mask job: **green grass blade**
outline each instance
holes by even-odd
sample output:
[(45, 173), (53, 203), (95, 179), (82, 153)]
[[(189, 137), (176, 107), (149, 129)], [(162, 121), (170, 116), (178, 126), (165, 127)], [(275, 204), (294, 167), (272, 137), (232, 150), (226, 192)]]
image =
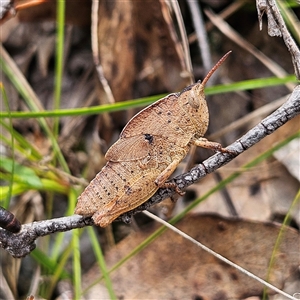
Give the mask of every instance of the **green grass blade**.
[[(48, 255), (43, 252), (37, 248), (30, 253), (30, 254), (39, 265), (40, 265), (51, 273), (54, 273), (57, 263), (57, 261), (55, 260), (51, 260)], [(66, 270), (62, 270), (60, 277), (62, 279), (71, 278), (71, 276)]]
[(54, 289), (57, 284), (58, 281), (61, 277), (64, 271), (66, 265), (72, 253), (73, 249), (73, 243), (69, 243), (67, 247), (63, 252), (60, 258), (55, 264), (50, 283), (49, 284), (47, 287), (47, 294), (45, 298), (47, 299), (51, 299), (53, 297), (51, 297), (53, 293)]
[[(43, 191), (54, 192), (62, 194), (66, 194), (65, 195), (69, 193), (69, 187), (62, 184), (56, 181), (51, 180), (42, 178), (41, 180), (40, 178), (41, 185), (39, 184), (35, 185), (26, 183), (23, 183), (21, 178), (20, 182), (14, 182), (12, 185), (12, 190), (11, 192), (12, 196), (16, 196), (21, 194), (31, 189), (36, 190)], [(0, 202), (4, 201), (6, 199), (7, 195), (9, 192), (9, 187), (7, 186), (0, 186)], [(3, 175), (0, 172), (1, 176)]]
[[(29, 118), (52, 117), (75, 116), (90, 115), (106, 113), (120, 111), (128, 109), (143, 107), (153, 103), (153, 102), (166, 96), (166, 94), (162, 94), (153, 96), (131, 100), (110, 104), (88, 107), (68, 109), (64, 109), (51, 111), (29, 112), (11, 112), (11, 118)], [(274, 77), (249, 80), (223, 85), (218, 85), (206, 88), (205, 91), (206, 95), (211, 95), (231, 92), (251, 90), (254, 89), (282, 85), (291, 82), (297, 83), (297, 78), (293, 75), (288, 75), (287, 77), (281, 78)], [(0, 114), (0, 118), (8, 117), (7, 113)]]
[[(12, 196), (12, 186), (14, 181), (15, 167), (14, 161), (13, 159), (9, 170), (7, 171), (10, 173), (10, 177), (8, 181), (9, 182), (8, 191), (6, 195), (5, 200), (2, 206), (6, 209), (8, 209), (9, 208), (10, 200)], [(8, 131), (11, 132), (13, 127), (12, 123), (12, 119), (10, 114), (10, 110), (7, 96), (4, 87), (2, 83), (0, 83), (1, 92), (3, 97), (3, 101), (9, 114), (9, 118)], [(11, 147), (12, 156), (16, 155), (15, 154), (15, 142), (14, 137), (11, 133), (10, 149)], [(3, 167), (3, 157), (1, 157), (0, 169), (1, 168)]]
[[(299, 20), (294, 12), (291, 8), (290, 3), (288, 3), (288, 1), (277, 0), (276, 2), (280, 11), (281, 14), (288, 29), (291, 33), (297, 44), (300, 45), (300, 34), (299, 36), (300, 29), (299, 24)], [(299, 3), (298, 5), (298, 9), (300, 7)]]
[(117, 298), (114, 292), (113, 286), (110, 278), (108, 270), (106, 266), (104, 257), (98, 240), (93, 227), (89, 227), (87, 228), (92, 245), (99, 267), (103, 276), (111, 299), (115, 300)]
[[(12, 83), (23, 98), (28, 106), (32, 111), (38, 112), (43, 110), (39, 103), (38, 98), (34, 92), (24, 76), (4, 48), (0, 44), (0, 64), (1, 68)], [(52, 133), (45, 119), (41, 117), (38, 119), (39, 123), (51, 141), (53, 148), (54, 152), (58, 159), (60, 164), (65, 172), (70, 173), (68, 166), (62, 154), (59, 146), (56, 139)], [(0, 116), (3, 117), (8, 117), (8, 112), (2, 112)]]
[[(60, 232), (62, 233), (57, 233), (57, 235), (53, 246), (53, 250), (51, 254), (51, 259), (56, 260), (57, 260), (61, 252), (61, 246), (65, 238), (66, 233), (64, 232)], [(72, 188), (71, 188), (68, 195), (68, 208), (65, 214), (65, 216), (73, 215), (77, 199), (78, 193)]]
[(1, 169), (5, 171), (10, 174), (11, 170), (14, 169), (15, 181), (26, 185), (35, 187), (39, 189), (43, 188), (42, 187), (42, 183), (40, 179), (32, 169), (28, 167), (22, 165), (16, 162), (15, 161), (14, 159), (6, 158), (3, 157), (1, 160)]
[(72, 237), (73, 253), (73, 279), (74, 295), (74, 299), (81, 299), (81, 272), (80, 253), (80, 237), (79, 239), (80, 233), (79, 235), (80, 231), (79, 229), (74, 229), (72, 233), (73, 233)]
[[(78, 108), (68, 109), (63, 109), (51, 111), (29, 112), (11, 112), (11, 118), (28, 118), (51, 117), (76, 116), (89, 115), (100, 114), (104, 113), (120, 111), (125, 110), (132, 108), (136, 108), (146, 106), (163, 97), (167, 94), (160, 94), (162, 95), (150, 96), (152, 97), (143, 98), (110, 104), (95, 106)], [(4, 118), (8, 117), (8, 114), (4, 112), (4, 113), (0, 114), (0, 118)]]
[(276, 77), (260, 78), (231, 83), (231, 84), (218, 85), (210, 87), (208, 87), (205, 91), (206, 95), (210, 95), (231, 92), (244, 91), (262, 88), (270, 87), (274, 86), (283, 85), (287, 83), (298, 83), (297, 79), (295, 75), (288, 75), (288, 76), (281, 78)]
[[(62, 80), (64, 65), (63, 56), (64, 58), (64, 37), (65, 15), (65, 0), (56, 1), (57, 5), (57, 10), (56, 14), (57, 18), (57, 24), (56, 45), (55, 68), (55, 72), (54, 105), (55, 110), (60, 108), (61, 94), (62, 84)], [(59, 133), (59, 118), (55, 118), (54, 120), (53, 133), (54, 137), (57, 137)]]
[[(19, 146), (21, 147), (19, 148), (24, 150), (19, 152), (23, 154), (23, 155), (29, 158), (31, 158), (35, 160), (41, 160), (42, 156), (39, 152), (33, 145), (33, 144), (28, 142), (24, 137), (15, 130), (5, 123), (3, 119), (0, 119), (0, 125), (11, 134), (14, 138), (15, 142), (19, 144), (14, 146)], [(12, 147), (12, 142), (7, 139), (4, 137), (1, 139), (10, 147)]]
[[(300, 200), (300, 190), (299, 190), (292, 202), (292, 203), (284, 219), (275, 243), (270, 260), (267, 274), (266, 279), (266, 281), (269, 281), (272, 269), (273, 266), (276, 260), (276, 255), (283, 237), (283, 235), (285, 231), (288, 227), (286, 227), (290, 224), (291, 218), (291, 213), (299, 202)], [(262, 299), (267, 299), (267, 289), (268, 288), (264, 287), (263, 295)]]

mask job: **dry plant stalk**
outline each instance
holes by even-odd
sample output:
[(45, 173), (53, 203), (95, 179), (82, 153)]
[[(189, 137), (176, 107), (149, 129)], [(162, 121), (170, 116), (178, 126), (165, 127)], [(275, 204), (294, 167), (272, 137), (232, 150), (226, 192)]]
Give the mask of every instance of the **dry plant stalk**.
[(91, 182), (80, 196), (75, 210), (76, 214), (92, 217), (96, 225), (105, 227), (122, 214), (137, 207), (147, 201), (160, 188), (173, 188), (180, 194), (182, 193), (176, 184), (166, 182), (171, 175), (190, 150), (191, 145), (207, 148), (231, 154), (231, 151), (223, 148), (219, 143), (211, 142), (203, 137), (208, 128), (209, 114), (204, 92), (205, 85), (210, 77), (225, 60), (231, 52), (231, 50), (221, 58), (204, 79), (202, 83), (198, 82), (186, 88), (182, 92), (168, 95), (149, 106), (140, 112), (130, 120), (121, 133), (119, 139), (107, 152), (105, 156), (108, 162)]

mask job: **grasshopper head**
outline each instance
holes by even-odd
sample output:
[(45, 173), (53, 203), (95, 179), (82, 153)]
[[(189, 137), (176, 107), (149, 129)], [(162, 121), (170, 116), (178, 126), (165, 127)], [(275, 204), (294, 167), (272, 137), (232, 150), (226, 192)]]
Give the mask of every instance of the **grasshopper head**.
[(188, 97), (188, 102), (190, 106), (194, 109), (198, 109), (200, 106), (200, 102), (205, 101), (204, 86), (200, 81), (196, 83), (189, 92)]
[(199, 80), (192, 88), (189, 93), (188, 97), (188, 101), (192, 108), (197, 109), (200, 107), (200, 103), (204, 101), (206, 101), (205, 98), (204, 89), (206, 84), (209, 79), (213, 74), (225, 60), (231, 52), (230, 50), (229, 52), (224, 55), (208, 73), (201, 83)]

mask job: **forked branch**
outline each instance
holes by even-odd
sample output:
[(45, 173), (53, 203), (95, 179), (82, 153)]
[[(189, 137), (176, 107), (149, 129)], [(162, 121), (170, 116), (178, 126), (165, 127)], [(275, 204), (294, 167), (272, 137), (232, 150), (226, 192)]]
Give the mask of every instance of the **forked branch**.
[[(184, 189), (191, 185), (205, 176), (223, 166), (268, 135), (272, 133), (300, 113), (300, 86), (297, 86), (284, 104), (273, 113), (267, 117), (243, 136), (227, 148), (235, 152), (235, 154), (222, 153), (218, 153), (214, 155), (195, 167), (189, 172), (178, 176), (172, 180), (180, 189)], [(21, 231), (15, 234), (4, 229), (0, 228), (0, 246), (6, 250), (14, 257), (23, 257), (30, 253), (35, 247), (35, 240), (39, 237), (57, 232), (61, 232), (93, 225), (93, 221), (90, 217), (86, 218), (78, 215), (60, 218), (31, 223), (23, 225)], [(166, 198), (171, 196), (176, 192), (171, 189), (159, 189), (155, 195), (146, 202), (135, 209), (126, 213), (119, 217), (118, 219), (128, 223), (133, 215), (149, 208), (153, 205), (160, 202)]]
[[(298, 85), (283, 105), (227, 148), (235, 154), (223, 153), (217, 153), (192, 169), (187, 173), (178, 176), (172, 180), (180, 189), (184, 189), (196, 182), (208, 174), (223, 166), (268, 135), (272, 133), (300, 113), (300, 85)], [(31, 223), (23, 225), (20, 232), (14, 233), (0, 227), (0, 246), (7, 251), (14, 257), (23, 257), (30, 253), (35, 247), (35, 240), (39, 237), (57, 232), (61, 232), (93, 225), (93, 221), (90, 217), (86, 218), (78, 215), (60, 218)], [(257, 6), (260, 22), (263, 14), (266, 10), (269, 23), (269, 34), (274, 35), (272, 30), (275, 30), (276, 34), (282, 35), (287, 47), (291, 54), (295, 70), (296, 76), (300, 79), (300, 52), (285, 26), (281, 16), (274, 0), (257, 0)], [(149, 208), (153, 205), (173, 195), (175, 191), (171, 189), (159, 189), (156, 194), (146, 202), (135, 209), (124, 214), (117, 219), (128, 223), (133, 215)]]

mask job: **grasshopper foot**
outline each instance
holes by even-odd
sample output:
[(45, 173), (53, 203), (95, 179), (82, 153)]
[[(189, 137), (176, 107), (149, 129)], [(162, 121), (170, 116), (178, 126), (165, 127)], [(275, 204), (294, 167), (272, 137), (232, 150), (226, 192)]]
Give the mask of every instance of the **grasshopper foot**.
[(175, 183), (170, 182), (166, 182), (164, 183), (159, 187), (162, 188), (171, 188), (175, 190), (177, 194), (180, 194), (178, 195), (182, 196), (186, 193), (180, 189)]

